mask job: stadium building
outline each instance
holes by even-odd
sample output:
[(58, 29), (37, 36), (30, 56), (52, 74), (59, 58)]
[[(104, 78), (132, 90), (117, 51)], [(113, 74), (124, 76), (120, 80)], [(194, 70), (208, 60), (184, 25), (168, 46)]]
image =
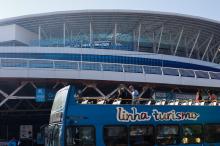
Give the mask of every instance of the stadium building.
[(0, 139), (9, 139), (13, 136), (19, 137), (20, 132), (19, 127), (22, 125), (33, 125), (33, 135), (28, 138), (32, 139), (36, 139), (40, 126), (48, 123), (51, 105), (55, 92), (62, 87), (69, 84), (76, 84), (82, 87), (82, 92), (88, 92), (84, 95), (103, 96), (108, 96), (121, 84), (128, 85), (132, 84), (136, 88), (141, 90), (144, 87), (152, 87), (158, 91), (169, 90), (178, 87), (185, 92), (194, 93), (196, 88), (211, 88), (218, 92), (220, 85), (220, 56), (219, 52), (220, 44), (220, 22), (203, 18), (179, 14), (158, 12), (126, 10), (84, 10), (80, 11), (75, 11), (57, 12), (24, 16), (0, 20)]

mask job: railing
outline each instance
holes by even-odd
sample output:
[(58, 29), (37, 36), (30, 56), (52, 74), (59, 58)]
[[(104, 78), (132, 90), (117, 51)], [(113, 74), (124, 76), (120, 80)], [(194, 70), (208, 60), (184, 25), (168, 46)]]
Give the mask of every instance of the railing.
[(8, 146), (8, 142), (0, 142), (0, 146)]
[[(164, 105), (173, 106), (220, 106), (220, 102), (217, 100), (211, 100), (213, 101), (207, 100), (203, 100), (197, 101), (190, 99), (187, 100), (183, 99), (168, 100), (164, 99), (153, 99), (139, 98), (134, 100), (136, 101), (135, 105), (145, 105), (166, 106)], [(128, 99), (116, 98), (118, 99), (113, 98), (95, 97), (81, 97), (83, 98), (78, 98), (77, 101), (80, 104), (99, 104), (97, 105), (110, 104), (116, 105), (123, 104), (132, 104), (132, 99)]]
[(78, 70), (84, 70), (110, 72), (134, 73), (143, 74), (150, 74), (161, 75), (172, 76), (183, 77), (196, 78), (211, 79), (215, 79), (220, 80), (220, 72), (205, 71), (199, 70), (186, 69), (178, 68), (162, 67), (158, 66), (138, 65), (129, 64), (109, 63), (94, 62), (78, 61), (56, 60), (39, 59), (13, 58), (0, 58), (0, 67), (3, 68), (36, 68), (53, 69), (57, 69)]

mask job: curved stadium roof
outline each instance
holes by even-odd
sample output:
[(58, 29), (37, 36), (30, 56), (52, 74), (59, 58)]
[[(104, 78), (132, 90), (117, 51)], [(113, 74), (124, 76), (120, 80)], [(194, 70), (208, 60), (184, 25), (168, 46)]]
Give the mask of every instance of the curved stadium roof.
[(40, 25), (42, 32), (42, 39), (63, 38), (64, 23), (65, 25), (65, 34), (66, 39), (80, 39), (94, 42), (99, 41), (110, 41), (114, 44), (127, 45), (132, 45), (133, 50), (154, 53), (165, 54), (198, 59), (211, 62), (219, 63), (220, 58), (218, 54), (218, 49), (220, 45), (220, 23), (216, 21), (203, 18), (177, 14), (173, 13), (168, 13), (145, 11), (123, 10), (83, 10), (81, 11), (75, 11), (57, 12), (24, 16), (0, 20), (0, 25), (17, 24), (33, 32), (38, 33)]

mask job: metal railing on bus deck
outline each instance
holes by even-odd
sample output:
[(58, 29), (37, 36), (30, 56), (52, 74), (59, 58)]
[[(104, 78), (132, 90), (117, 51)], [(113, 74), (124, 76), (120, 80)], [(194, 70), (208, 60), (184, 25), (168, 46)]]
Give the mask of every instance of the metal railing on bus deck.
[[(202, 100), (198, 101), (190, 99), (187, 100), (183, 99), (165, 100), (167, 99), (150, 99), (142, 98), (138, 98), (134, 100), (137, 101), (138, 101), (136, 105), (155, 105), (166, 106), (164, 105), (173, 106), (220, 106), (220, 101), (216, 100)], [(95, 97), (83, 97), (77, 99), (79, 104), (96, 104), (100, 105), (107, 104), (117, 105), (124, 104), (132, 104), (132, 99), (113, 98)]]
[(197, 70), (179, 68), (165, 67), (157, 66), (141, 65), (127, 64), (113, 63), (99, 62), (77, 61), (61, 60), (39, 59), (16, 58), (0, 58), (0, 67), (3, 68), (35, 68), (52, 69), (56, 69), (77, 70), (87, 70), (92, 71), (113, 72), (133, 73), (148, 74), (162, 75), (173, 76), (185, 77), (194, 78), (213, 79), (217, 79), (220, 80), (220, 72)]
[(0, 142), (0, 146), (8, 146), (8, 142)]

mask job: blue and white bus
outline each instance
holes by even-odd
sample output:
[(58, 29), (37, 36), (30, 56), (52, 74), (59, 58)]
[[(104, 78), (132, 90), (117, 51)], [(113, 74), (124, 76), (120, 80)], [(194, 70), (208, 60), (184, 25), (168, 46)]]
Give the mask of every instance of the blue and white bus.
[(178, 103), (161, 105), (153, 104), (141, 104), (137, 105), (125, 104), (91, 104), (78, 101), (77, 92), (76, 88), (73, 86), (67, 86), (58, 91), (55, 98), (52, 109), (51, 114), (49, 128), (49, 146), (158, 146), (162, 145), (183, 146), (220, 146), (220, 106), (206, 105), (181, 105)]

